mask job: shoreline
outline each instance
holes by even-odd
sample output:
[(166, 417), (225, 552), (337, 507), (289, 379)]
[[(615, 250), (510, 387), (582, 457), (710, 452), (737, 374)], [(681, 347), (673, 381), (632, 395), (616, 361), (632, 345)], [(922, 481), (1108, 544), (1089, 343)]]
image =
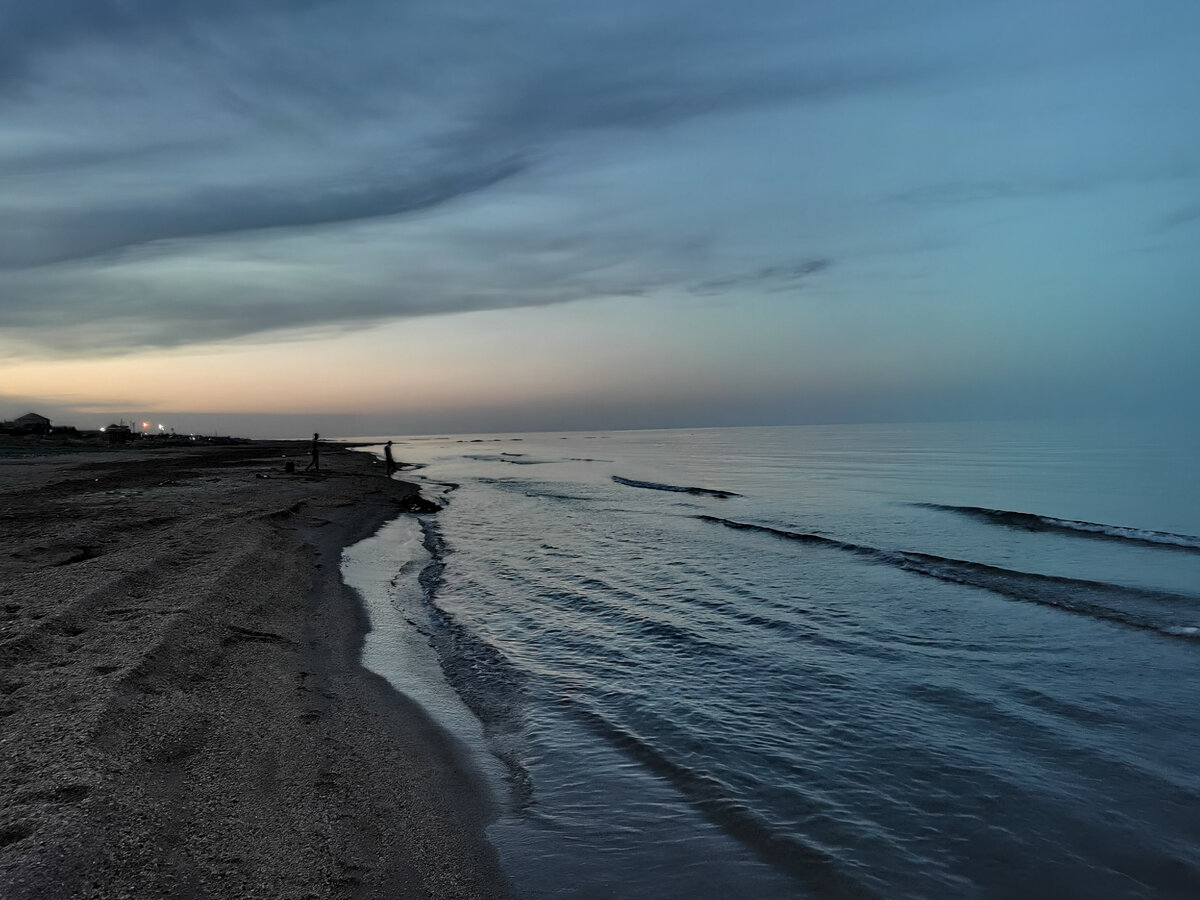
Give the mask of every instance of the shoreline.
[(0, 459), (0, 530), (6, 549), (0, 567), (0, 895), (22, 898), (151, 895), (178, 897), (507, 897), (510, 893), (484, 830), (498, 810), (458, 743), (415, 704), (359, 662), (369, 622), (361, 600), (341, 581), (340, 553), (415, 504), (415, 486), (387, 479), (375, 458), (327, 444), (322, 477), (283, 474), (284, 457), (306, 462), (304, 442), (258, 441), (248, 445), (170, 448)]

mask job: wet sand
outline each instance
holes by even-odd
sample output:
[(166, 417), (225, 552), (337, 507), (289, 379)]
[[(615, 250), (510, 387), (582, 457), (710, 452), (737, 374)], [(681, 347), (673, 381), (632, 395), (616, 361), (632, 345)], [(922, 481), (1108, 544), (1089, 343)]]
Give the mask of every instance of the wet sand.
[(8, 899), (77, 897), (464, 898), (508, 896), (502, 875), (482, 831), (493, 812), (486, 790), (452, 739), (385, 682), (357, 665), (366, 620), (356, 599), (340, 580), (340, 552), (418, 499), (412, 486), (385, 479), (382, 466), (365, 455), (333, 450), (322, 457), (323, 477), (284, 474), (284, 457), (306, 464), (304, 444), (261, 442), (246, 446), (108, 451), (0, 460), (0, 895)]

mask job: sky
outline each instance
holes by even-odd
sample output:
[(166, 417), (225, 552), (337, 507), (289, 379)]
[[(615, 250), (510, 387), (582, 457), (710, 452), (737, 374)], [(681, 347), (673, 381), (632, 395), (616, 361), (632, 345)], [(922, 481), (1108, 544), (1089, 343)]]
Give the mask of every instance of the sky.
[(1196, 416), (1200, 333), (1200, 4), (1187, 0), (611, 0), (601, 4), (546, 0), (0, 0), (0, 419), (35, 411), (84, 428), (144, 416), (178, 429), (268, 436), (500, 431), (1131, 415)]

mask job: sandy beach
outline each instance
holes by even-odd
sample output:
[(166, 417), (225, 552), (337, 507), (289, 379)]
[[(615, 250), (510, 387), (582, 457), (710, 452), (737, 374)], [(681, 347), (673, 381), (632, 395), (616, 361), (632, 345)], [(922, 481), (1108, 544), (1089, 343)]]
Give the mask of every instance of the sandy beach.
[(323, 456), (321, 477), (284, 474), (285, 457), (306, 464), (305, 444), (260, 442), (239, 446), (88, 452), (0, 460), (0, 896), (11, 899), (78, 897), (504, 897), (508, 890), (482, 830), (494, 812), (486, 791), (451, 738), (357, 660), (367, 624), (356, 597), (341, 583), (340, 550), (419, 501), (412, 486), (384, 478), (383, 466), (364, 454), (332, 449)]

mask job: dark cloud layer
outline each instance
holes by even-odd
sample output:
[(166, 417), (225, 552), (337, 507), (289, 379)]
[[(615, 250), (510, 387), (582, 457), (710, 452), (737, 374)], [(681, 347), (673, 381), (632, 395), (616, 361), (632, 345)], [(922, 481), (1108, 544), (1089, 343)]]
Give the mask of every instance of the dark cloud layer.
[[(357, 327), (395, 317), (566, 303), (613, 296), (761, 295), (792, 290), (847, 272), (857, 230), (863, 243), (938, 240), (942, 232), (908, 233), (920, 215), (1027, 197), (1077, 196), (1106, 185), (1165, 184), (1195, 177), (1195, 152), (1172, 169), (1172, 146), (1195, 147), (1181, 138), (1133, 174), (1121, 161), (1078, 167), (1075, 150), (1045, 150), (1040, 142), (1053, 121), (1029, 120), (1026, 157), (1053, 157), (1045, 171), (1012, 172), (983, 139), (969, 152), (920, 138), (931, 123), (982, 120), (974, 85), (945, 110), (921, 105), (977, 71), (1008, 87), (1035, 62), (1079, 56), (1086, 36), (1107, 27), (1098, 48), (1160, 40), (1167, 26), (1109, 4), (1110, 19), (1088, 15), (1088, 4), (1018, 2), (1021, 11), (932, 0), (901, 6), (886, 0), (798, 3), (793, 0), (619, 0), (589, 6), (542, 0), (97, 0), (0, 0), (0, 327), (10, 337), (75, 353), (231, 339), (272, 330)], [(687, 184), (684, 156), (738, 142)], [(1160, 213), (1163, 227), (1186, 225), (1194, 218), (1175, 201)], [(740, 191), (752, 197), (742, 218), (716, 209)], [(1105, 147), (1102, 116), (1080, 145)], [(822, 206), (800, 207), (793, 202), (808, 182)], [(688, 203), (694, 193), (715, 197), (701, 216)], [(1073, 96), (1049, 101), (1054, 109), (1075, 109)], [(607, 202), (610, 187), (623, 189), (624, 206)], [(572, 178), (577, 196), (558, 190)]]
[[(326, 229), (330, 243), (342, 239), (338, 226), (420, 214), (515, 181), (517, 186), (536, 184), (542, 165), (563, 166), (562, 146), (605, 133), (647, 133), (710, 117), (891, 89), (924, 76), (928, 68), (898, 58), (852, 59), (803, 50), (820, 36), (788, 3), (754, 0), (748, 4), (617, 3), (586, 10), (535, 0), (498, 8), (492, 3), (278, 0), (249, 4), (227, 0), (47, 0), (41, 3), (0, 2), (0, 113), (10, 126), (0, 130), (0, 292), (0, 325), (30, 335), (53, 329), (61, 345), (63, 321), (137, 319), (138, 340), (159, 344), (232, 337), (256, 330), (479, 308), (566, 302), (596, 291), (632, 295), (670, 283), (668, 273), (594, 280), (588, 274), (604, 264), (576, 252), (567, 268), (496, 258), (498, 290), (452, 280), (421, 295), (349, 273), (326, 273), (335, 296), (315, 297), (285, 281), (276, 288), (243, 284), (237, 313), (228, 308), (234, 274), (206, 293), (195, 280), (174, 285), (144, 276), (149, 258), (166, 257), (219, 267), (204, 241), (272, 231)], [(111, 341), (110, 331), (76, 325), (74, 341), (101, 347)], [(532, 234), (528, 260), (551, 236)], [(378, 278), (385, 282), (400, 274), (385, 266)], [(274, 253), (255, 236), (255, 253)], [(734, 272), (723, 287), (747, 281)]]
[[(139, 41), (165, 34), (179, 35), (197, 24), (216, 23), (246, 12), (247, 4), (238, 0), (39, 0), (31, 3), (24, 0), (4, 0), (0, 5), (0, 83), (15, 82), (28, 73), (29, 66), (42, 53), (70, 48), (73, 43), (105, 40), (119, 43)], [(301, 12), (330, 0), (256, 0), (254, 7), (260, 11)]]
[(356, 178), (338, 186), (318, 183), (189, 189), (173, 197), (133, 204), (116, 200), (105, 206), (25, 221), (0, 250), (0, 268), (25, 268), (81, 258), (150, 242), (280, 228), (299, 228), (391, 216), (421, 211), (494, 185), (522, 171), (521, 160), (499, 161), (481, 168), (453, 170), (448, 160), (426, 178), (397, 175), (394, 181), (367, 182)]

